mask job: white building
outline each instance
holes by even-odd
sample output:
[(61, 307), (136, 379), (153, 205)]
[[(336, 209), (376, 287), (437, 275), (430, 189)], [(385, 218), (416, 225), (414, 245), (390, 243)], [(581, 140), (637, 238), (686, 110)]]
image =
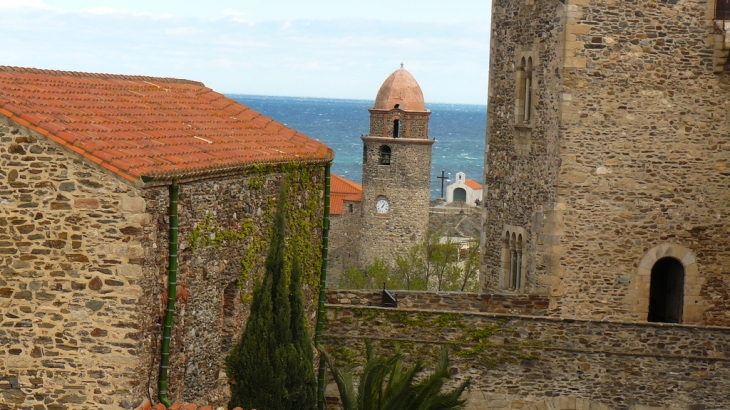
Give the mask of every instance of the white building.
[(447, 186), (447, 203), (455, 202), (458, 203), (462, 202), (467, 205), (475, 206), (477, 200), (481, 203), (482, 200), (483, 186), (474, 180), (466, 179), (465, 174), (466, 173), (460, 172), (456, 174), (456, 181), (453, 183)]

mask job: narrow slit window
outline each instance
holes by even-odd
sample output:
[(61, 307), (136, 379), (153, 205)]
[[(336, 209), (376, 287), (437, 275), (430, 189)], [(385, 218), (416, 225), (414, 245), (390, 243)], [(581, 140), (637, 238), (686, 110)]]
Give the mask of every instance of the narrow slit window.
[(515, 119), (517, 125), (529, 125), (532, 119), (534, 72), (534, 61), (532, 55), (523, 55), (519, 60), (516, 72), (516, 89), (515, 100), (516, 98)]
[(399, 138), (400, 126), (400, 120), (396, 119), (393, 124), (393, 138)]
[(531, 99), (532, 91), (532, 59), (530, 56), (527, 60), (527, 63), (525, 67), (524, 92), (524, 106), (523, 123), (529, 123), (531, 119), (531, 107), (532, 103)]

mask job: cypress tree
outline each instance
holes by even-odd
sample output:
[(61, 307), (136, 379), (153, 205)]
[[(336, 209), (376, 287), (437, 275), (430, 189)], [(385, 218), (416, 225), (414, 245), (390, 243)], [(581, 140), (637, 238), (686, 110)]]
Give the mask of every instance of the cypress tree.
[(263, 410), (313, 409), (316, 404), (316, 383), (314, 377), (312, 348), (304, 324), (304, 308), (301, 287), (301, 269), (295, 255), (292, 270), (292, 280), (288, 282), (285, 267), (285, 210), (287, 186), (283, 184), (281, 189), (271, 233), (271, 240), (265, 263), (265, 275), (263, 281), (255, 287), (251, 309), (251, 313), (241, 337), (226, 359), (226, 366), (231, 392), (229, 407), (257, 408)]
[(305, 324), (304, 300), (301, 279), (301, 267), (296, 253), (295, 252), (291, 273), (289, 297), (291, 309), (291, 323), (292, 343), (295, 350), (291, 361), (288, 385), (290, 389), (289, 409), (293, 410), (304, 409), (314, 409), (317, 404), (317, 383), (312, 363), (314, 355), (310, 337)]

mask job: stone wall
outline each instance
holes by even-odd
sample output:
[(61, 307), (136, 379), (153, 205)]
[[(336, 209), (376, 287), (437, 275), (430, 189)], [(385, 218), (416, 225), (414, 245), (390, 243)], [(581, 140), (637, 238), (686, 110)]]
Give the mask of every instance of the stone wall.
[[(0, 121), (0, 310), (4, 319), (0, 333), (0, 408), (74, 409), (79, 408), (133, 408), (149, 397), (156, 402), (163, 315), (167, 299), (169, 208), (168, 186), (140, 189), (92, 165), (39, 136)], [(170, 364), (168, 398), (224, 405), (228, 398), (223, 359), (238, 337), (246, 319), (254, 281), (260, 278), (280, 185), (286, 180), (289, 188), (287, 210), (290, 248), (298, 249), (303, 269), (306, 306), (311, 326), (315, 317), (321, 260), (321, 238), (324, 165), (284, 165), (280, 167), (255, 167), (244, 175), (235, 175), (180, 184), (178, 285)]]
[[(423, 291), (389, 290), (392, 295), (397, 298), (399, 308), (412, 309), (426, 309), (457, 312), (485, 312), (534, 315), (546, 315), (549, 301), (547, 297), (535, 295), (493, 294), (487, 294), (456, 292), (435, 292)], [(327, 289), (327, 303), (334, 305), (369, 306), (376, 307), (382, 305), (382, 291), (360, 290)]]
[[(562, 165), (558, 191), (565, 208), (563, 219), (564, 230), (561, 269), (557, 272), (553, 292), (558, 298), (558, 307), (567, 315), (581, 315), (588, 311), (645, 321), (648, 308), (647, 266), (636, 266), (654, 249), (663, 248), (664, 255), (681, 260), (689, 254), (697, 263), (684, 262), (687, 278), (684, 294), (684, 322), (730, 325), (730, 250), (727, 246), (729, 200), (728, 182), (729, 148), (725, 142), (730, 129), (727, 119), (729, 78), (727, 73), (713, 74), (713, 26), (710, 14), (714, 1), (681, 1), (674, 3), (632, 2), (631, 13), (616, 13), (616, 6), (607, 2), (592, 1), (573, 6), (565, 28), (572, 36), (565, 46), (574, 51), (574, 65), (566, 68), (563, 112)], [(586, 307), (578, 277), (583, 283), (594, 282), (594, 306)], [(687, 250), (681, 256), (672, 254), (668, 247)]]
[(0, 118), (0, 276), (0, 308), (3, 318), (0, 334), (0, 408), (26, 408), (63, 409), (132, 407), (133, 390), (139, 390), (149, 374), (150, 335), (141, 332), (140, 321), (146, 314), (140, 307), (146, 297), (143, 282), (145, 251), (141, 232), (155, 223), (145, 208), (145, 202), (137, 189), (88, 164), (39, 135), (15, 127)]
[[(560, 95), (562, 84), (561, 70), (563, 57), (560, 47), (565, 8), (558, 0), (513, 1), (509, 0), (496, 0), (492, 6), (493, 26), (490, 45), (490, 77), (487, 136), (485, 157), (484, 222), (483, 258), (481, 289), (488, 292), (507, 291), (503, 287), (505, 273), (502, 269), (502, 231), (508, 225), (525, 229), (529, 234), (523, 239), (526, 271), (525, 286), (518, 292), (547, 294), (549, 282), (544, 279), (546, 270), (556, 262), (538, 255), (553, 245), (549, 227), (544, 227), (544, 221), (535, 217), (536, 211), (557, 201), (555, 189), (560, 159), (558, 155)], [(532, 118), (528, 124), (517, 126), (517, 107), (518, 93), (517, 74), (518, 58), (529, 54), (534, 60), (532, 88)]]
[[(361, 267), (371, 263), (377, 258), (384, 259), (393, 266), (397, 255), (406, 252), (412, 245), (424, 240), (428, 226), (431, 154), (432, 140), (427, 140), (362, 137), (367, 151), (367, 160), (363, 165), (362, 225), (359, 256)], [(390, 165), (379, 165), (380, 149), (384, 144), (391, 148), (391, 158)], [(391, 206), (386, 214), (376, 214), (376, 202), (379, 197), (386, 197)]]
[(359, 245), (362, 213), (361, 202), (351, 201), (344, 201), (342, 215), (330, 215), (329, 248), (329, 254), (327, 278), (327, 286), (339, 286), (342, 273), (346, 272), (351, 266), (357, 267), (359, 263)]
[[(181, 184), (179, 192), (179, 236), (178, 301), (176, 308), (170, 363), (170, 398), (174, 400), (221, 405), (227, 403), (228, 395), (224, 358), (239, 336), (249, 312), (248, 307), (255, 281), (260, 280), (264, 272), (263, 263), (268, 249), (269, 233), (281, 184), (286, 180), (289, 188), (287, 218), (289, 249), (298, 248), (302, 266), (306, 309), (313, 329), (321, 268), (321, 237), (324, 170), (323, 165), (304, 165), (295, 172), (274, 168), (238, 175)], [(148, 211), (156, 216), (160, 229), (149, 229), (148, 235), (156, 250), (148, 261), (148, 268), (159, 273), (151, 276), (147, 333), (160, 337), (160, 318), (166, 302), (167, 230), (166, 218), (168, 203), (167, 187), (145, 190)], [(152, 369), (158, 368), (159, 354), (156, 348)], [(157, 374), (155, 370), (150, 387), (156, 392)]]
[(451, 346), (452, 372), (457, 381), (471, 376), (472, 384), (469, 409), (491, 409), (513, 408), (544, 409), (548, 402), (554, 404), (556, 409), (725, 409), (729, 404), (726, 392), (730, 385), (730, 358), (727, 351), (730, 335), (728, 328), (619, 322), (602, 322), (542, 317), (469, 312), (460, 313), (418, 309), (393, 309), (357, 306), (328, 305), (325, 332), (326, 345), (342, 363), (360, 361), (364, 338), (372, 340), (377, 351), (392, 352), (394, 342), (398, 342), (406, 354), (421, 356), (431, 364), (444, 344)]
[[(728, 147), (724, 142), (730, 130), (727, 120), (729, 78), (727, 73), (713, 74), (713, 48), (712, 1), (657, 2), (652, 0), (628, 2), (597, 0), (560, 2), (537, 0), (533, 2), (494, 2), (488, 143), (485, 203), (489, 210), (485, 218), (485, 289), (494, 289), (501, 276), (499, 234), (505, 224), (526, 229), (527, 284), (523, 292), (550, 294), (553, 308), (562, 316), (647, 321), (652, 269), (661, 258), (677, 260), (684, 272), (682, 322), (730, 325), (730, 251), (725, 244), (728, 228)], [(523, 129), (515, 124), (514, 57), (531, 46), (539, 55), (534, 94), (534, 112), (528, 155), (524, 155)]]

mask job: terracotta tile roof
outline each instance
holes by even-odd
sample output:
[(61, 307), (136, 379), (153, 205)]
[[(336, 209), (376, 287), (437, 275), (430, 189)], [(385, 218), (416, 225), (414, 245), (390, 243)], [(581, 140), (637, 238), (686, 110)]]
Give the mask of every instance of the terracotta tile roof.
[(343, 215), (344, 201), (351, 201), (358, 202), (362, 201), (362, 185), (333, 174), (331, 174), (330, 185), (330, 215)]
[(105, 168), (131, 181), (140, 181), (143, 175), (163, 179), (188, 178), (238, 170), (257, 163), (308, 162), (325, 162), (333, 159), (333, 151), (325, 145), (281, 124), (206, 87), (202, 83), (179, 79), (56, 71), (0, 66), (0, 114), (43, 135)]
[(468, 179), (463, 183), (469, 187), (475, 190), (478, 190), (483, 188), (483, 186), (474, 180)]

